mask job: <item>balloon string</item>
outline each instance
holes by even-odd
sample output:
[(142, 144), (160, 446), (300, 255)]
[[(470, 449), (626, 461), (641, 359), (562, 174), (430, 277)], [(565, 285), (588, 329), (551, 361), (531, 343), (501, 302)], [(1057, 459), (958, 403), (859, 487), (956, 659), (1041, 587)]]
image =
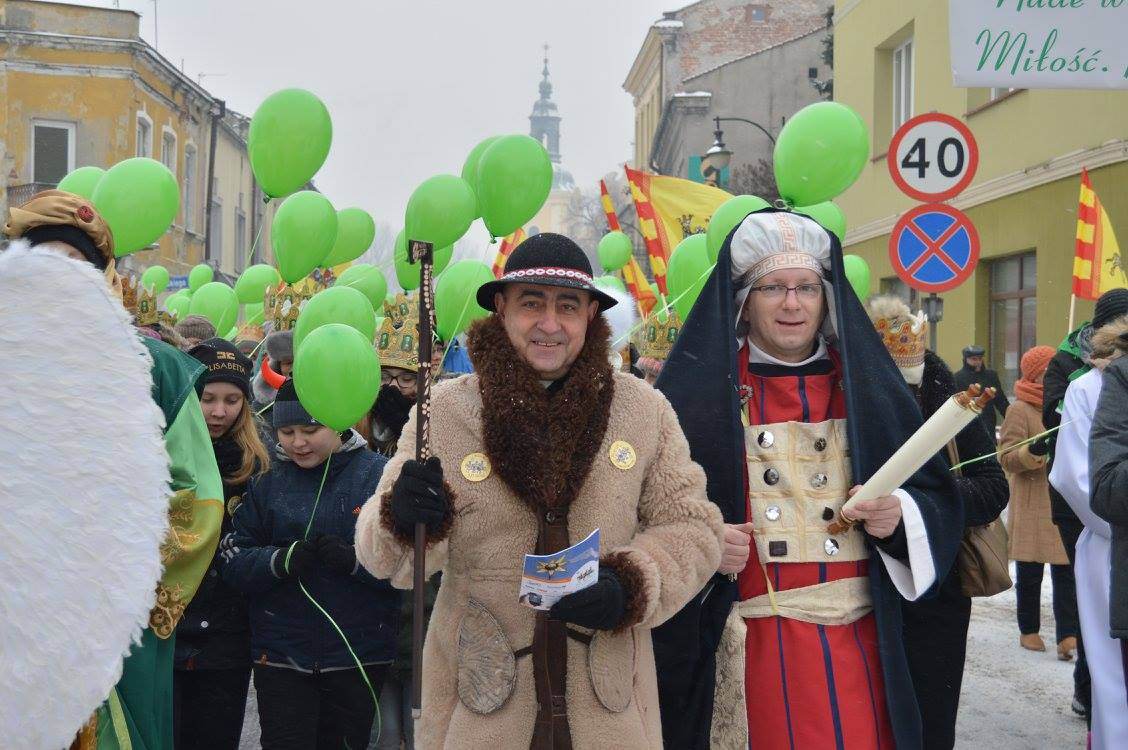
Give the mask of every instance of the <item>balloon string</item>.
[[(690, 286), (681, 293), (667, 302), (664, 295), (660, 295), (660, 299), (662, 304), (660, 311), (657, 304), (648, 317), (658, 316), (669, 311), (672, 308), (695, 287), (697, 283), (707, 278), (713, 271), (716, 264), (714, 263), (707, 268)], [(628, 342), (634, 334), (646, 324), (646, 317), (633, 326), (622, 336), (614, 340), (611, 346), (613, 350), (617, 350), (624, 345), (619, 343), (625, 338)]]
[[(245, 256), (243, 264), (244, 268), (248, 267), (248, 262), (253, 256), (257, 248), (264, 229), (266, 222), (262, 221), (259, 227), (251, 247), (247, 255)], [(264, 197), (264, 220), (265, 218), (265, 207), (273, 199), (269, 197)]]
[(1011, 445), (1004, 449), (964, 461), (950, 468), (950, 470), (955, 471), (965, 466), (989, 459), (993, 457), (1000, 457), (1021, 447), (1029, 444), (1041, 438), (1049, 435), (1060, 429), (1074, 420), (1069, 420), (1045, 431)]
[[(308, 591), (299, 579), (298, 583), (301, 590), (306, 597), (314, 606), (328, 621), (341, 638), (348, 652), (356, 664), (363, 680), (368, 689), (375, 707), (375, 716), (378, 739), (382, 731), (379, 703), (373, 686), (359, 658), (352, 647), (347, 637), (331, 615), (325, 609)], [(332, 455), (327, 458), (322, 478), (316, 494), (315, 501), (303, 537), (303, 541), (308, 538), (326, 479)], [(284, 561), (284, 569), (288, 571), (293, 550), (298, 542), (293, 542), (288, 549)]]

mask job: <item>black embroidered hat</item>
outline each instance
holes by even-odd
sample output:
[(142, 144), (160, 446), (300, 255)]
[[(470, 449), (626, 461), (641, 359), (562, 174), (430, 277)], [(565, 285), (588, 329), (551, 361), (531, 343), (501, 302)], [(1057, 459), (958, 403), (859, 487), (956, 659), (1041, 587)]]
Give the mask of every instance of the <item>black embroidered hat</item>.
[(540, 233), (525, 240), (510, 254), (500, 279), (482, 285), (477, 292), (477, 303), (486, 310), (494, 311), (494, 297), (507, 284), (515, 282), (529, 284), (572, 288), (585, 291), (598, 301), (601, 312), (616, 305), (618, 301), (595, 286), (590, 262), (581, 248), (573, 241), (565, 236), (553, 233)]

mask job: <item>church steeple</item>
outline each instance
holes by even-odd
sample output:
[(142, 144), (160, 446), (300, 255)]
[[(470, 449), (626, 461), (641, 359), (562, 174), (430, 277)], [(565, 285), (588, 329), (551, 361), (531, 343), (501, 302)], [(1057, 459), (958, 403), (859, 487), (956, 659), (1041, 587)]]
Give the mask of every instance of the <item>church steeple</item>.
[(548, 58), (548, 45), (544, 44), (545, 55), (543, 60), (542, 79), (539, 85), (539, 99), (535, 102), (530, 117), (530, 136), (540, 141), (549, 153), (550, 159), (554, 164), (559, 164), (561, 160), (559, 144), (559, 125), (561, 119), (557, 112), (557, 107), (551, 98), (553, 88), (549, 79)]

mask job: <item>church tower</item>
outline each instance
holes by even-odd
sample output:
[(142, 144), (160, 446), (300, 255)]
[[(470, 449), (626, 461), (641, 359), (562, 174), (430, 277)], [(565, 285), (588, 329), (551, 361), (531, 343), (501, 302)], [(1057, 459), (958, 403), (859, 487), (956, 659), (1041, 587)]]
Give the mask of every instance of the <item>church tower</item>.
[(549, 79), (548, 60), (548, 44), (544, 45), (545, 55), (543, 62), (542, 79), (539, 85), (539, 97), (534, 103), (532, 113), (529, 118), (530, 122), (530, 136), (541, 142), (545, 147), (553, 164), (559, 164), (561, 160), (560, 151), (560, 117), (557, 110), (557, 106), (552, 100), (552, 85)]

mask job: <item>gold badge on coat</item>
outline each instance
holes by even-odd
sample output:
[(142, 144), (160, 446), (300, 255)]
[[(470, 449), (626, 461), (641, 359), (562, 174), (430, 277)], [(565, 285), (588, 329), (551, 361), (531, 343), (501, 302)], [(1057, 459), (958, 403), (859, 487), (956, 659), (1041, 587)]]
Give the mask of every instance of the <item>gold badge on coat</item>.
[(490, 476), (492, 469), (491, 464), (488, 458), (484, 453), (476, 452), (468, 455), (463, 459), (460, 466), (463, 477), (470, 482), (481, 482)]
[(622, 470), (629, 470), (634, 466), (637, 460), (636, 452), (634, 448), (630, 443), (620, 440), (615, 440), (610, 447), (609, 456), (612, 464)]

